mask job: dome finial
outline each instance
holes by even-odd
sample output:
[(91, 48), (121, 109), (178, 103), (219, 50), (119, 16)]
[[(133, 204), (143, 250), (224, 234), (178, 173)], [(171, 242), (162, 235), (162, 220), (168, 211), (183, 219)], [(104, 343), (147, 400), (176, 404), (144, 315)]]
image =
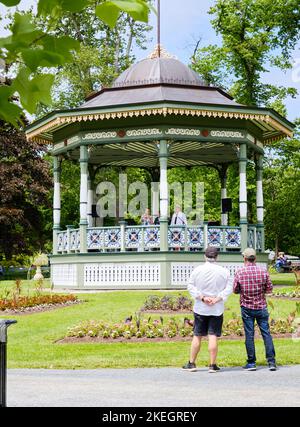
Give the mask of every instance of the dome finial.
[(160, 0), (158, 0), (157, 9), (157, 21), (158, 19), (157, 26), (157, 39), (158, 57), (162, 56), (161, 55), (161, 45), (160, 28)]
[(158, 45), (156, 45), (153, 51), (147, 58), (149, 59), (162, 58), (173, 59), (177, 59), (177, 57), (171, 54), (160, 44)]

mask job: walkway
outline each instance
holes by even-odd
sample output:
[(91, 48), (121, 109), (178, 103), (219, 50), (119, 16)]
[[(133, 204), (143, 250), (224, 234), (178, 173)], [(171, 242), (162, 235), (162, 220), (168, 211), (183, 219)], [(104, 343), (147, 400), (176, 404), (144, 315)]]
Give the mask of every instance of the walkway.
[(149, 407), (226, 406), (300, 406), (300, 365), (295, 366), (281, 367), (277, 372), (271, 372), (265, 367), (261, 367), (255, 372), (246, 372), (238, 368), (225, 368), (220, 373), (209, 374), (206, 369), (201, 368), (195, 373), (185, 372), (180, 369), (170, 368), (128, 369), (74, 370), (14, 369), (8, 370), (8, 406), (57, 406), (138, 407), (145, 406)]

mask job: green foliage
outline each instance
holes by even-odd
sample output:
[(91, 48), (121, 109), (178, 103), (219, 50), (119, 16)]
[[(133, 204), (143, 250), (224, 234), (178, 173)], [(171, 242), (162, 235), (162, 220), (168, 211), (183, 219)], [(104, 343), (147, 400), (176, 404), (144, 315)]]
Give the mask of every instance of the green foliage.
[(299, 129), (296, 129), (295, 138), (278, 142), (273, 144), (272, 149), (266, 151), (266, 158), (264, 170), (265, 201), (266, 215), (265, 221), (266, 231), (266, 243), (267, 247), (274, 247), (279, 250), (296, 254), (300, 254), (300, 226), (299, 222), (300, 212), (300, 148)]
[(212, 23), (213, 27), (222, 38), (222, 46), (212, 45), (196, 50), (192, 60), (192, 67), (206, 78), (209, 83), (224, 86), (240, 103), (248, 105), (266, 105), (276, 109), (279, 113), (285, 113), (283, 100), (288, 96), (294, 97), (297, 92), (294, 88), (289, 88), (261, 83), (261, 75), (268, 70), (268, 65), (276, 66), (282, 69), (291, 68), (291, 54), (300, 36), (299, 30), (300, 16), (300, 6), (298, 0), (254, 0), (217, 0), (209, 12), (213, 15)]
[[(163, 322), (162, 319), (150, 319), (141, 318), (139, 324), (134, 320), (118, 323), (111, 323), (104, 321), (89, 320), (82, 322), (77, 325), (68, 328), (66, 337), (73, 337), (77, 338), (90, 337), (94, 338), (97, 337), (104, 339), (114, 339), (119, 338), (127, 340), (133, 338), (139, 339), (144, 338), (169, 338), (169, 339), (182, 337), (193, 336), (193, 324), (191, 320), (188, 323), (185, 318), (184, 321), (180, 319), (169, 319)], [(270, 330), (272, 334), (285, 334), (294, 332), (294, 326), (295, 312), (289, 314), (288, 318), (270, 319)], [(222, 333), (223, 336), (244, 336), (243, 322), (241, 316), (234, 316), (224, 323)], [(260, 330), (256, 327), (257, 332)]]
[(184, 296), (181, 293), (177, 296), (168, 294), (161, 297), (156, 295), (149, 295), (143, 305), (141, 311), (164, 310), (168, 310), (177, 311), (184, 310), (191, 311), (192, 309), (193, 302), (191, 299)]
[(95, 11), (97, 16), (101, 19), (112, 28), (116, 25), (118, 19), (122, 11), (126, 12), (135, 20), (139, 20), (144, 22), (148, 22), (149, 8), (148, 4), (141, 0), (110, 0), (112, 1), (107, 1), (97, 6)]
[(5, 260), (10, 261), (14, 255), (21, 253), (29, 255), (35, 251), (43, 248), (45, 239), (47, 232), (44, 227), (43, 216), (41, 215), (42, 207), (51, 207), (48, 195), (52, 182), (48, 163), (43, 159), (43, 155), (47, 149), (43, 144), (31, 141), (26, 141), (25, 135), (6, 123), (0, 121), (0, 187), (3, 188), (0, 201), (0, 253), (5, 255)]
[(1, 0), (0, 3), (4, 4), (6, 6), (10, 7), (15, 6), (19, 4), (21, 0)]
[[(38, 16), (50, 20), (48, 29), (41, 28), (34, 22), (30, 13), (15, 13), (10, 28), (11, 33), (8, 37), (0, 38), (0, 58), (3, 71), (1, 78), (1, 85), (0, 118), (11, 123), (16, 127), (22, 120), (22, 109), (16, 105), (16, 99), (20, 101), (21, 107), (32, 114), (41, 105), (49, 105), (51, 101), (51, 87), (55, 78), (44, 71), (45, 67), (51, 68), (64, 65), (73, 61), (74, 53), (80, 49), (80, 40), (66, 35), (58, 36), (49, 33), (49, 28), (61, 25), (61, 20), (67, 15), (81, 12), (85, 9), (93, 7), (94, 15), (97, 8), (97, 15), (100, 19), (109, 20), (111, 26), (115, 26), (121, 12), (128, 13), (132, 19), (148, 22), (149, 6), (148, 1), (140, 0), (117, 1), (93, 2), (86, 0), (38, 0)], [(113, 24), (107, 12), (107, 8), (117, 8), (118, 12)], [(8, 7), (17, 5), (20, 1), (14, 0), (1, 2)], [(12, 79), (10, 69), (17, 70), (17, 77)]]

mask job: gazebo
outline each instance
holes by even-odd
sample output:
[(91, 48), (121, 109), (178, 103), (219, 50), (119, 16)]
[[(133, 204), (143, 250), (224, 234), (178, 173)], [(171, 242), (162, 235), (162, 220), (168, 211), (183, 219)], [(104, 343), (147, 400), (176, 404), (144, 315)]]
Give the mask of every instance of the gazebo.
[[(259, 264), (267, 264), (264, 241), (263, 173), (264, 146), (278, 139), (292, 136), (293, 124), (271, 109), (240, 105), (228, 94), (219, 88), (206, 85), (200, 76), (158, 46), (149, 57), (135, 64), (125, 71), (116, 79), (111, 88), (104, 88), (89, 98), (79, 109), (54, 111), (27, 127), (27, 138), (43, 140), (53, 145), (52, 154), (54, 163), (53, 252), (51, 256), (51, 279), (54, 287), (89, 289), (179, 289), (185, 287), (189, 276), (194, 267), (204, 261), (202, 253), (209, 244), (219, 248), (219, 262), (233, 274), (243, 261), (241, 253), (246, 246), (255, 247)], [(215, 166), (219, 171), (221, 186), (220, 202), (227, 197), (226, 174), (228, 166), (236, 161), (239, 165), (239, 192), (240, 220), (238, 225), (228, 225), (228, 215), (220, 210), (220, 225), (212, 225), (205, 222), (198, 225), (175, 226), (168, 225), (168, 169), (178, 166)], [(160, 225), (132, 226), (123, 221), (112, 227), (95, 226), (91, 209), (95, 201), (95, 187), (93, 171), (102, 166), (137, 167), (159, 172), (159, 195)], [(65, 157), (80, 162), (80, 225), (78, 229), (69, 226), (67, 230), (60, 230), (60, 183), (61, 163)], [(257, 216), (255, 225), (248, 223), (247, 208), (247, 163), (250, 159), (256, 163), (256, 206)]]

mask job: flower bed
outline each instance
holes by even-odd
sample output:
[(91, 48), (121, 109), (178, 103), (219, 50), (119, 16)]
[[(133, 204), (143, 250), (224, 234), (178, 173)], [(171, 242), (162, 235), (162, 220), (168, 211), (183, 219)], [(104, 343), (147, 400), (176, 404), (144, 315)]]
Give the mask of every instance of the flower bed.
[(35, 307), (40, 306), (47, 307), (57, 305), (65, 305), (70, 303), (74, 303), (78, 302), (78, 298), (73, 295), (47, 294), (42, 294), (38, 295), (28, 296), (15, 295), (11, 298), (4, 298), (0, 299), (0, 312), (14, 311), (23, 311), (27, 309), (31, 309)]
[(293, 299), (300, 299), (300, 288), (298, 287), (294, 289), (289, 291), (290, 290), (277, 290), (273, 291), (273, 296), (278, 297), (288, 298)]
[[(144, 339), (155, 339), (159, 338), (164, 339), (175, 339), (189, 337), (193, 337), (193, 324), (192, 320), (187, 318), (179, 320), (171, 319), (165, 322), (162, 316), (160, 319), (142, 319), (138, 318), (134, 320), (128, 320), (122, 323), (111, 323), (93, 320), (83, 322), (73, 327), (69, 328), (67, 333), (66, 338), (99, 338), (108, 341), (117, 340)], [(270, 322), (271, 333), (275, 335), (280, 334), (291, 334), (296, 330), (293, 324), (294, 318), (293, 313), (286, 319), (272, 319)], [(242, 337), (244, 333), (242, 318), (239, 316), (224, 322), (223, 329), (223, 337)]]
[(191, 299), (179, 294), (179, 296), (171, 295), (165, 295), (162, 297), (156, 295), (152, 295), (148, 296), (141, 309), (141, 311), (192, 311), (193, 302)]

